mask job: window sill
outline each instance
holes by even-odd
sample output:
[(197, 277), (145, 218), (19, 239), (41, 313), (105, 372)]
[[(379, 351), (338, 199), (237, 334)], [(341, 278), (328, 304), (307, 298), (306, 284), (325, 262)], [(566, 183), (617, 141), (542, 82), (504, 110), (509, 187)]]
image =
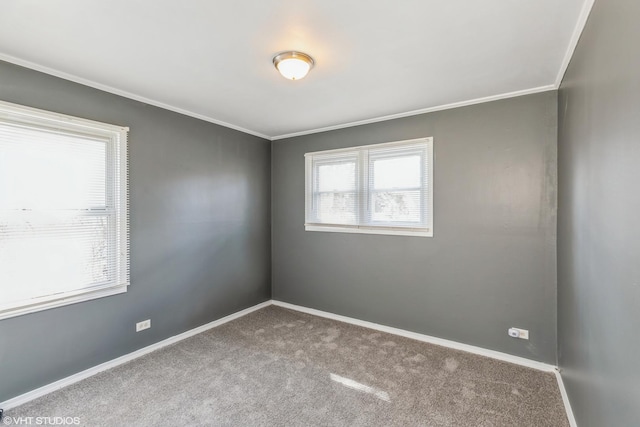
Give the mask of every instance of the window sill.
[(407, 236), (420, 237), (433, 237), (433, 231), (430, 229), (408, 229), (380, 227), (369, 227), (347, 226), (329, 226), (313, 224), (305, 224), (305, 231), (329, 232), (342, 233), (368, 234), (385, 235)]
[(91, 290), (77, 291), (72, 294), (66, 294), (39, 299), (39, 301), (28, 304), (25, 303), (15, 307), (7, 306), (4, 307), (0, 306), (0, 320), (23, 315), (54, 308), (105, 297), (127, 292), (128, 284), (123, 284)]

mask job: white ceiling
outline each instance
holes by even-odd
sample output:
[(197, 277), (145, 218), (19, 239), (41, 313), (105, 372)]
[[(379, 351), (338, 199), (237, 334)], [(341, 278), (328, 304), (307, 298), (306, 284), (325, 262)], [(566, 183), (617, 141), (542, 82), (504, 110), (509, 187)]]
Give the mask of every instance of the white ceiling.
[[(594, 0), (187, 0), (1, 0), (0, 5), (0, 58), (59, 76), (264, 137), (273, 138), (432, 110), (550, 89), (557, 87)], [(304, 80), (292, 82), (280, 77), (270, 61), (275, 53), (288, 49), (305, 51), (316, 59), (316, 66)]]

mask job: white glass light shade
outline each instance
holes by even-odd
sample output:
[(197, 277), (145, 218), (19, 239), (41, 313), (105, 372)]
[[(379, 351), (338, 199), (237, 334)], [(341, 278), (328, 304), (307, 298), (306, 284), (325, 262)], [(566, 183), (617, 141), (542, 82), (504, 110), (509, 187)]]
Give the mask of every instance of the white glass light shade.
[(309, 55), (299, 52), (289, 51), (291, 52), (284, 52), (277, 55), (272, 59), (275, 66), (281, 74), (284, 77), (291, 80), (298, 80), (304, 78), (315, 64), (313, 59)]

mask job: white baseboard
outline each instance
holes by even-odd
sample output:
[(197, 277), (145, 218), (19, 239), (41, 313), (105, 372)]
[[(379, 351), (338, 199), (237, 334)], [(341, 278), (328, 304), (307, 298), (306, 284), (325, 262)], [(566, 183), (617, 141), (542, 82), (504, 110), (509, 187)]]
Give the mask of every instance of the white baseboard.
[(547, 372), (555, 372), (557, 368), (556, 366), (500, 352), (458, 342), (413, 332), (344, 316), (279, 301), (273, 299), (272, 303), (277, 306), (314, 315), (360, 326), (408, 338), (441, 346), (476, 354), (487, 357)]
[(359, 326), (416, 340), (459, 350), (547, 372), (551, 372), (555, 374), (569, 421), (571, 427), (577, 427), (562, 378), (556, 366), (492, 350), (404, 330), (314, 309), (275, 300), (269, 300), (193, 329), (88, 369), (0, 403), (0, 408), (7, 410), (13, 408), (107, 370), (118, 366), (162, 348), (226, 323), (268, 306), (273, 305), (309, 314)]
[(564, 383), (559, 369), (556, 369), (555, 372), (556, 377), (562, 398), (566, 412), (567, 417), (570, 425), (570, 427), (577, 427), (577, 423), (572, 409)]
[(552, 365), (492, 350), (422, 334), (348, 317), (284, 302), (276, 300), (272, 300), (272, 304), (281, 307), (317, 316), (335, 320), (355, 325), (420, 341), (463, 351), (511, 363), (535, 369), (546, 372), (553, 372), (555, 375), (562, 398), (568, 420), (571, 427), (578, 427), (568, 398), (568, 397), (560, 372), (557, 366)]
[(467, 352), (503, 361), (535, 369), (546, 372), (553, 372), (555, 375), (562, 398), (568, 420), (571, 427), (578, 427), (568, 398), (568, 397), (560, 372), (557, 366), (552, 365), (492, 350), (444, 339), (365, 321), (319, 310), (305, 307), (276, 300), (272, 300), (272, 304), (281, 307), (317, 316), (335, 320), (355, 325), (420, 341)]
[(112, 360), (93, 367), (39, 388), (0, 403), (0, 408), (7, 410), (23, 404), (57, 390), (75, 383), (104, 371), (123, 364), (162, 348), (211, 329), (260, 309), (269, 306), (273, 302), (269, 300), (201, 326), (161, 341)]

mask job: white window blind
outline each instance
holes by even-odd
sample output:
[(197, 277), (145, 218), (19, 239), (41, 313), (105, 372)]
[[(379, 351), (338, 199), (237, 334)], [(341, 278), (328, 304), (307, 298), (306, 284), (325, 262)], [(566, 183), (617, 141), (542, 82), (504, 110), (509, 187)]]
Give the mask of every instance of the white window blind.
[(306, 210), (305, 229), (311, 231), (327, 231), (433, 236), (433, 183), (433, 142), (431, 137), (413, 140), (310, 153), (306, 154)]
[(343, 155), (329, 156), (331, 155), (316, 159), (313, 166), (314, 188), (313, 194), (314, 216), (312, 221), (320, 223), (337, 224), (357, 224), (358, 216), (358, 202), (357, 198), (358, 188), (358, 157), (351, 155)]
[(0, 318), (4, 318), (126, 291), (129, 280), (129, 254), (127, 176), (127, 129), (120, 127), (51, 113), (2, 102), (0, 106)]

